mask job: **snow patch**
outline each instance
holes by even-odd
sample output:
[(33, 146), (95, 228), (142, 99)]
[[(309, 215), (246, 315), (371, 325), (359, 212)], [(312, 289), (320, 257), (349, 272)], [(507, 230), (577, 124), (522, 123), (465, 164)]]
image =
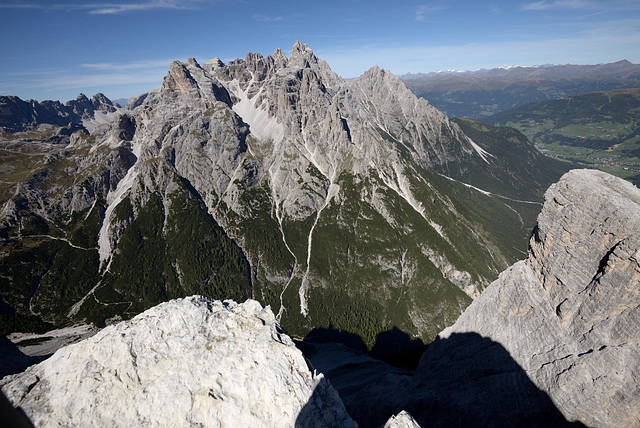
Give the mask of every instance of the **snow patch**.
[(487, 157), (495, 157), (483, 149), (472, 140), (471, 138), (467, 137), (467, 139), (474, 149), (479, 155), (486, 163), (490, 163)]
[(231, 91), (240, 101), (233, 105), (232, 110), (241, 117), (244, 122), (248, 124), (250, 128), (250, 132), (260, 140), (266, 140), (270, 139), (277, 143), (284, 139), (284, 129), (283, 125), (277, 122), (275, 116), (270, 116), (263, 103), (257, 108), (255, 103), (263, 91), (262, 87), (259, 92), (250, 99), (248, 93), (253, 84), (253, 79), (244, 91), (241, 90), (238, 81), (234, 80), (228, 85)]
[(140, 156), (141, 148), (141, 142), (133, 144), (133, 150), (136, 160), (127, 172), (125, 176), (118, 184), (115, 190), (109, 191), (107, 198), (107, 206), (103, 222), (99, 233), (98, 246), (99, 258), (101, 268), (108, 259), (106, 270), (109, 269), (112, 257), (112, 251), (111, 244), (109, 237), (112, 213), (115, 208), (124, 198), (126, 194), (132, 186), (138, 174), (136, 166), (138, 157)]
[(120, 109), (113, 112), (95, 111), (94, 113), (94, 117), (90, 119), (83, 119), (82, 122), (83, 126), (90, 132), (88, 133), (93, 133), (96, 128), (101, 125), (105, 124), (109, 124), (113, 122), (116, 117), (120, 114)]

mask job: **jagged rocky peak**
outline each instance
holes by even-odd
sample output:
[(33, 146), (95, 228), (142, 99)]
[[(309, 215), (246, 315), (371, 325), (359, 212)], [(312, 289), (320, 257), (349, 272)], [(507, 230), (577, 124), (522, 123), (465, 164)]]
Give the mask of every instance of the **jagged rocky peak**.
[(308, 366), (303, 355), (278, 325), (272, 312), (255, 301), (249, 300), (242, 304), (229, 301), (221, 302), (195, 296), (161, 304), (128, 321), (106, 328), (93, 337), (59, 350), (49, 359), (21, 374), (4, 378), (0, 385), (15, 406), (20, 406), (37, 426), (81, 426), (89, 423), (99, 426), (132, 426), (141, 424), (152, 426), (256, 426), (355, 427), (336, 392), (326, 379)]
[(102, 93), (96, 93), (91, 98), (91, 104), (95, 110), (102, 110), (108, 112), (113, 112), (117, 110), (118, 105), (112, 101)]
[(194, 65), (189, 63), (186, 64), (176, 60), (171, 62), (169, 72), (165, 77), (163, 81), (162, 87), (171, 90), (185, 92), (197, 88), (197, 83), (190, 73), (189, 65)]
[(393, 416), (388, 420), (384, 426), (384, 428), (421, 428), (420, 426), (411, 415), (411, 414), (403, 410), (398, 414)]
[(303, 43), (297, 40), (292, 49), (290, 58), (289, 63), (293, 68), (309, 68), (313, 64), (318, 64), (318, 58), (314, 55), (313, 50)]
[(182, 107), (188, 106), (192, 108), (197, 105), (205, 110), (219, 101), (231, 106), (231, 100), (227, 91), (218, 80), (213, 77), (203, 68), (198, 63), (194, 58), (189, 58), (186, 64), (179, 61), (172, 61), (169, 72), (164, 78), (159, 94), (151, 93), (140, 100), (136, 100), (130, 103), (131, 105), (150, 104), (156, 102), (156, 95), (168, 102), (178, 99)]

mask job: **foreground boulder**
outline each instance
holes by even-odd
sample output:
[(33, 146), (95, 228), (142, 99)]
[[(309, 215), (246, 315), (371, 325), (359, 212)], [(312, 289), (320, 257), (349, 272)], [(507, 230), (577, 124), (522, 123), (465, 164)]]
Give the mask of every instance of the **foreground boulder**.
[(106, 328), (91, 338), (59, 350), (49, 359), (18, 375), (7, 377), (0, 382), (0, 387), (15, 405), (21, 407), (37, 426), (219, 426), (223, 427), (252, 426), (355, 426), (347, 414), (337, 393), (323, 377), (309, 369), (301, 352), (296, 349), (290, 338), (281, 331), (271, 310), (250, 299), (241, 305), (231, 301), (221, 302), (196, 296), (160, 304), (128, 321)]

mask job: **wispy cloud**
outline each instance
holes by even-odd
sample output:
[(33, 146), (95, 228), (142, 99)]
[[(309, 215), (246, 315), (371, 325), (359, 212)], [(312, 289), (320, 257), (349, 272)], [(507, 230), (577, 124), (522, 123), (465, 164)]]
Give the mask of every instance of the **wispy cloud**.
[(398, 74), (409, 72), (426, 72), (441, 69), (451, 69), (468, 70), (518, 64), (524, 65), (557, 64), (573, 63), (578, 64), (593, 64), (627, 59), (637, 63), (639, 56), (629, 57), (629, 52), (636, 52), (640, 42), (640, 20), (631, 20), (611, 21), (590, 29), (578, 32), (569, 37), (542, 38), (525, 41), (478, 42), (469, 44), (391, 47), (377, 45), (365, 46), (347, 46), (331, 49), (315, 49), (316, 54), (328, 62), (334, 71), (345, 77), (359, 76), (368, 68), (376, 64)]
[(270, 16), (262, 14), (255, 14), (251, 16), (253, 20), (261, 22), (272, 22), (285, 20), (283, 16)]
[(72, 68), (23, 71), (12, 73), (10, 77), (0, 83), (0, 93), (7, 94), (26, 94), (27, 97), (48, 92), (68, 95), (63, 97), (58, 95), (62, 101), (73, 98), (79, 92), (89, 93), (96, 92), (107, 92), (111, 90), (116, 96), (130, 96), (141, 93), (159, 85), (169, 69), (171, 59), (153, 59), (142, 61), (135, 61), (128, 63), (86, 63)]
[(442, 10), (444, 8), (441, 4), (433, 3), (432, 4), (422, 5), (418, 5), (416, 9), (415, 16), (415, 20), (421, 22), (428, 21), (429, 14), (430, 15)]
[(45, 4), (33, 3), (20, 3), (0, 4), (0, 9), (21, 9), (48, 10), (85, 11), (89, 14), (94, 15), (102, 15), (117, 14), (135, 11), (156, 10), (164, 9), (183, 10), (187, 10), (196, 9), (203, 0), (148, 0), (135, 3), (119, 2), (78, 3), (59, 3), (53, 1)]
[(524, 11), (534, 11), (570, 9), (594, 10), (598, 9), (607, 10), (617, 10), (640, 9), (640, 6), (637, 1), (621, 0), (599, 1), (595, 0), (558, 0), (554, 1), (544, 0), (540, 0), (534, 2), (524, 3), (520, 5), (520, 9)]
[(94, 70), (117, 71), (137, 70), (144, 69), (155, 69), (159, 68), (167, 71), (172, 60), (173, 59), (160, 59), (158, 60), (136, 61), (128, 63), (89, 63), (81, 64), (81, 67)]

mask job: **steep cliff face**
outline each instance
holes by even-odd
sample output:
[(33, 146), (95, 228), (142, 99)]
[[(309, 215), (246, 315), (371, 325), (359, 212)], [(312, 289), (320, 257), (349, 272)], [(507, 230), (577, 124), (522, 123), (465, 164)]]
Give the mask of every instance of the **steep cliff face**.
[[(526, 247), (526, 237), (537, 208), (536, 195), (560, 170), (542, 158), (536, 158), (520, 176), (513, 167), (505, 177), (496, 155), (482, 148), (481, 137), (468, 138), (458, 125), (406, 89), (398, 77), (376, 67), (354, 81), (343, 81), (304, 44), (296, 43), (289, 58), (280, 50), (267, 57), (250, 53), (244, 60), (173, 63), (160, 88), (130, 100), (126, 110), (108, 126), (98, 124), (89, 136), (70, 135), (68, 145), (50, 147), (59, 160), (51, 165), (39, 165), (46, 177), (26, 175), (6, 191), (2, 213), (7, 246), (17, 250), (1, 269), (9, 271), (10, 282), (2, 291), (5, 302), (24, 313), (58, 322), (65, 317), (101, 323), (114, 317), (130, 317), (163, 300), (198, 293), (221, 299), (252, 297), (272, 306), (285, 329), (300, 337), (317, 327), (331, 327), (359, 334), (371, 348), (379, 333), (397, 327), (427, 341), (457, 318), (462, 309)], [(37, 269), (17, 271), (10, 266), (36, 252), (41, 255)], [(82, 254), (87, 261), (83, 272), (69, 272), (67, 251)], [(72, 289), (56, 295), (55, 284), (75, 275)], [(23, 234), (21, 219), (30, 216), (40, 228)], [(18, 149), (18, 161), (32, 160), (15, 139), (5, 144)], [(113, 171), (107, 162), (117, 152), (127, 160)], [(84, 230), (82, 244), (72, 237), (77, 229)], [(41, 184), (43, 180), (58, 186), (57, 194)], [(29, 246), (18, 247), (27, 238)], [(513, 182), (534, 184), (512, 186)]]
[[(630, 183), (601, 172), (576, 169), (567, 174), (546, 193), (544, 206), (531, 239), (528, 259), (512, 266), (471, 305), (452, 327), (445, 329), (439, 336), (444, 339), (452, 335), (472, 332), (490, 338), (504, 347), (538, 388), (546, 392), (567, 419), (580, 421), (589, 426), (635, 426), (640, 424), (640, 403), (637, 386), (640, 375), (640, 337), (637, 326), (640, 321), (640, 191)], [(428, 376), (428, 367), (422, 367), (422, 375)]]
[(50, 358), (20, 374), (4, 378), (0, 385), (15, 406), (21, 406), (36, 426), (83, 426), (87, 424), (101, 426), (219, 426), (223, 427), (256, 426), (355, 427), (336, 392), (324, 377), (308, 367), (303, 356), (290, 339), (279, 327), (271, 310), (251, 300), (239, 305), (231, 301), (219, 302), (197, 296), (161, 304), (128, 321), (106, 328), (93, 337), (61, 349)]

